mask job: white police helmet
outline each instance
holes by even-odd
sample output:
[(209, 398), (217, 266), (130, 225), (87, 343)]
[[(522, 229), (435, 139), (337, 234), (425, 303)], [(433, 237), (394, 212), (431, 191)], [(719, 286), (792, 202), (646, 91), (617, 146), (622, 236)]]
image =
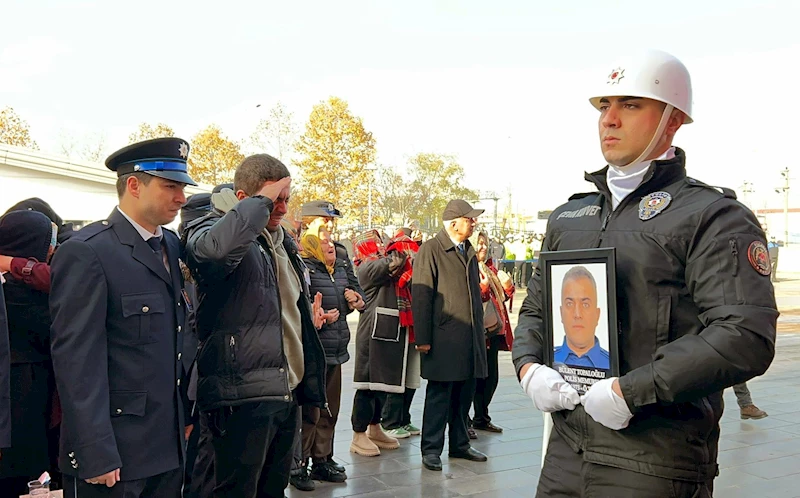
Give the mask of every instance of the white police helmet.
[(589, 99), (594, 108), (600, 109), (600, 100), (605, 97), (620, 97), (627, 96), (647, 98), (665, 103), (681, 111), (686, 115), (685, 124), (692, 123), (692, 88), (689, 72), (682, 62), (671, 54), (658, 50), (649, 50), (623, 58), (612, 65), (608, 73), (599, 77), (594, 96)]

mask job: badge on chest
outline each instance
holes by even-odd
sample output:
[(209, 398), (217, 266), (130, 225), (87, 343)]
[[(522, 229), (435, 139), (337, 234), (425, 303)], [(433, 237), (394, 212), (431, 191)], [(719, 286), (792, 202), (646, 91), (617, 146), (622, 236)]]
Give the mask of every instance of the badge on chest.
[(672, 199), (671, 195), (669, 193), (662, 191), (658, 191), (649, 194), (643, 197), (639, 204), (639, 218), (644, 221), (651, 219), (656, 216), (668, 207)]

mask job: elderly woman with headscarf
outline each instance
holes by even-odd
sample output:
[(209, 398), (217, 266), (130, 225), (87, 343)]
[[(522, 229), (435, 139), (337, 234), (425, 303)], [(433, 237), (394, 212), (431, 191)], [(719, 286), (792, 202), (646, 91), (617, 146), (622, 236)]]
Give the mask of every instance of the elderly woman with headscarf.
[(324, 226), (317, 226), (303, 234), (301, 239), (303, 260), (308, 269), (311, 294), (322, 293), (322, 305), (326, 312), (326, 323), (317, 331), (325, 352), (327, 366), (326, 377), (326, 390), (329, 410), (325, 413), (316, 407), (302, 406), (303, 417), (302, 430), (303, 466), (300, 470), (299, 480), (304, 480), (308, 470), (308, 459), (312, 459), (313, 465), (308, 475), (310, 479), (344, 483), (347, 477), (345, 472), (338, 470), (334, 462), (329, 461), (333, 453), (332, 442), (339, 411), (341, 395), (341, 365), (349, 360), (348, 345), (350, 341), (350, 333), (346, 319), (347, 314), (364, 307), (364, 302), (358, 290), (349, 285), (345, 264), (336, 258), (336, 253), (330, 234)]
[(510, 277), (504, 272), (499, 272), (488, 255), (489, 241), (486, 232), (479, 232), (477, 240), (476, 251), (481, 279), (480, 283), (482, 300), (484, 304), (484, 324), (486, 328), (486, 335), (488, 378), (477, 380), (473, 404), (474, 408), (474, 417), (472, 423), (472, 428), (501, 434), (502, 429), (492, 423), (488, 412), (488, 408), (497, 387), (499, 379), (498, 350), (510, 351), (513, 343), (513, 337), (506, 304), (512, 301), (515, 289)]
[(378, 456), (381, 449), (395, 449), (399, 447), (397, 439), (387, 434), (380, 425), (383, 393), (404, 394), (407, 384), (405, 367), (410, 351), (408, 334), (411, 328), (403, 325), (410, 306), (403, 306), (398, 299), (397, 282), (411, 269), (406, 264), (409, 256), (402, 250), (385, 251), (382, 238), (376, 230), (370, 230), (357, 237), (354, 243), (359, 282), (365, 294), (366, 307), (360, 317), (356, 337), (356, 359), (354, 377), (355, 394), (352, 418), (354, 437), (349, 451), (364, 456)]

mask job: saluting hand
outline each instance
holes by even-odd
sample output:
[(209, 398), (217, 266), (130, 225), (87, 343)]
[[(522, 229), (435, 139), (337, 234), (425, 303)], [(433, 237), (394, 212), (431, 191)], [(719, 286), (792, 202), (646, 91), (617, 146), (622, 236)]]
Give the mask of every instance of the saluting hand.
[(273, 183), (268, 184), (263, 187), (257, 194), (270, 198), (274, 203), (278, 198), (284, 189), (286, 189), (290, 186), (291, 182), (291, 177), (286, 177)]
[(114, 486), (120, 479), (120, 469), (116, 469), (109, 472), (105, 474), (92, 478), (84, 480), (90, 484), (103, 484), (110, 488)]

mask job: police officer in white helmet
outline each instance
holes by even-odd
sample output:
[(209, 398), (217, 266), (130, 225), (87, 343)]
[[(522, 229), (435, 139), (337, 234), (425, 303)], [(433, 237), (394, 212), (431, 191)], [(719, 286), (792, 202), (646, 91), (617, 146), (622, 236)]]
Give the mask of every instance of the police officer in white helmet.
[[(514, 343), (513, 358), (521, 384), (538, 409), (552, 414), (554, 429), (551, 435), (537, 493), (538, 497), (709, 497), (713, 491), (713, 479), (718, 474), (717, 458), (723, 389), (765, 373), (773, 358), (777, 313), (765, 236), (753, 213), (737, 201), (732, 190), (708, 186), (686, 175), (686, 153), (671, 144), (681, 126), (692, 122), (692, 84), (686, 67), (670, 53), (649, 51), (610, 66), (607, 73), (598, 75), (599, 91), (589, 100), (599, 111), (599, 136), (607, 167), (586, 177), (598, 190), (574, 196), (551, 214), (542, 252), (615, 246), (620, 376), (598, 381), (582, 396), (555, 371), (544, 364), (542, 274), (537, 268), (522, 306)], [(558, 216), (565, 211), (580, 212), (582, 216)]]

